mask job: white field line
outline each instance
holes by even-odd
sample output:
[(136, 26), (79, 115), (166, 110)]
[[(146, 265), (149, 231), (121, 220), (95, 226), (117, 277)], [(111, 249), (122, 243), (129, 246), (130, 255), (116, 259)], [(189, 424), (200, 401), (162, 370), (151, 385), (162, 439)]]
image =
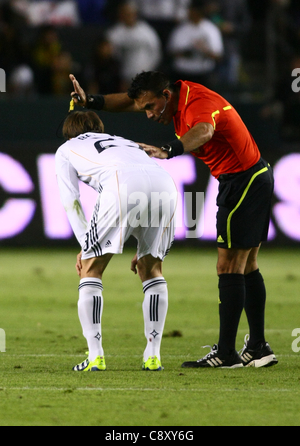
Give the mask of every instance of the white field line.
[[(109, 387), (93, 387), (95, 388), (87, 387), (80, 387), (76, 388), (66, 387), (58, 388), (60, 387), (9, 387), (0, 387), (1, 391), (39, 391), (62, 392), (120, 392), (152, 392), (155, 390), (170, 392), (199, 393), (207, 392), (211, 392), (211, 389), (197, 389), (175, 388), (170, 388), (166, 387), (158, 389), (154, 388), (122, 387), (117, 388)], [(260, 389), (256, 388), (254, 393), (289, 393), (298, 394), (300, 391), (293, 389), (280, 388), (264, 389)], [(242, 392), (249, 393), (249, 389), (229, 388), (222, 389), (218, 389), (218, 392), (223, 392), (227, 393), (234, 392)]]

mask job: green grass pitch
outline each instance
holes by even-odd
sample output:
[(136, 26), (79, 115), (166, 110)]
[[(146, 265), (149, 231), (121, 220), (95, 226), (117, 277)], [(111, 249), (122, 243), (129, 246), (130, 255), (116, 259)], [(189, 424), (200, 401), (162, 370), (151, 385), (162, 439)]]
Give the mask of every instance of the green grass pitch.
[[(128, 248), (123, 255), (114, 257), (104, 277), (103, 343), (108, 371), (97, 373), (73, 373), (71, 367), (85, 359), (86, 343), (82, 335), (77, 313), (78, 281), (74, 266), (77, 251), (71, 250), (1, 250), (0, 265), (1, 288), (0, 295), (0, 326), (6, 332), (6, 352), (0, 353), (0, 426), (32, 425), (153, 426), (300, 425), (300, 353), (292, 351), (292, 331), (300, 326), (299, 296), (300, 286), (300, 249), (283, 250), (263, 249), (260, 256), (260, 268), (265, 278), (268, 294), (266, 329), (267, 338), (279, 359), (279, 364), (269, 369), (205, 370), (181, 369), (181, 362), (190, 359), (197, 359), (209, 351), (200, 347), (218, 342), (218, 302), (216, 268), (216, 251), (212, 249), (176, 249), (171, 251), (164, 264), (164, 274), (169, 286), (169, 309), (162, 346), (162, 360), (165, 370), (157, 373), (142, 372), (142, 355), (145, 345), (143, 330), (142, 305), (143, 296), (141, 282), (130, 270), (130, 262), (135, 252)], [(243, 314), (237, 340), (237, 349), (242, 348), (244, 336), (248, 333), (246, 318)], [(174, 336), (178, 331), (183, 336)]]

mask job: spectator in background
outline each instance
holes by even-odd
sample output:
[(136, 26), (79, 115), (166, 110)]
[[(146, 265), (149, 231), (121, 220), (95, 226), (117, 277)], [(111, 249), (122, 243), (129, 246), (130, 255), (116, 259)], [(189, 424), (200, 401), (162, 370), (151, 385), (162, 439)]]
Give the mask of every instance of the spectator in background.
[(172, 33), (168, 45), (168, 49), (173, 61), (172, 65), (174, 78), (188, 79), (193, 82), (200, 83), (210, 88), (213, 87), (215, 81), (214, 76), (216, 72), (216, 68), (223, 55), (223, 43), (221, 33), (217, 26), (205, 17), (205, 12), (206, 2), (202, 0), (193, 0), (189, 8), (188, 21), (176, 27)]
[(0, 4), (0, 67), (5, 70), (7, 81), (7, 93), (19, 96), (27, 96), (33, 93), (34, 89), (34, 77), (33, 72), (30, 66), (30, 61), (29, 52), (25, 44), (22, 39), (23, 34), (22, 31), (25, 24), (24, 17), (16, 11), (14, 9), (10, 1), (2, 1)]
[(75, 0), (12, 0), (14, 8), (26, 18), (28, 24), (34, 26), (40, 26), (44, 24), (51, 24), (57, 26), (74, 26), (79, 24), (79, 17)]
[(161, 39), (164, 48), (166, 46), (170, 35), (176, 25), (181, 22), (187, 19), (188, 11), (188, 7), (190, 3), (190, 0), (134, 0), (134, 1), (142, 18), (146, 20), (158, 33)]
[(240, 49), (242, 40), (250, 29), (251, 23), (251, 18), (247, 4), (247, 0), (218, 0), (207, 2), (206, 11), (207, 16), (218, 26), (222, 34), (224, 45), (224, 57), (219, 68), (219, 79), (223, 84), (233, 86), (238, 84), (239, 80), (241, 61), (241, 51)]
[(63, 95), (69, 93), (68, 78), (68, 74), (70, 70), (74, 69), (78, 71), (77, 65), (73, 59), (72, 54), (64, 49), (60, 38), (56, 28), (51, 25), (45, 25), (40, 28), (38, 32), (38, 36), (35, 44), (32, 50), (32, 64), (34, 68), (36, 88), (38, 94), (46, 94)]
[(121, 90), (127, 90), (133, 77), (139, 72), (157, 69), (162, 59), (162, 53), (161, 42), (157, 33), (146, 21), (139, 20), (137, 10), (135, 6), (132, 2), (125, 2), (120, 5), (118, 9), (118, 18), (117, 23), (108, 30), (107, 37), (113, 46), (121, 66), (122, 85)]
[(32, 60), (34, 68), (36, 84), (38, 93), (43, 94), (53, 94), (53, 78), (52, 80), (54, 64), (57, 58), (60, 54), (62, 50), (62, 45), (56, 30), (51, 24), (40, 28), (37, 39), (32, 51)]
[(52, 67), (51, 82), (52, 80), (52, 90), (53, 94), (59, 96), (68, 94), (69, 90), (68, 80), (68, 76), (69, 70), (74, 68), (74, 62), (71, 53), (67, 51), (61, 51), (54, 59)]
[(7, 92), (11, 95), (20, 98), (27, 98), (31, 97), (35, 95), (35, 82), (34, 75), (33, 71), (30, 66), (25, 64), (21, 64), (16, 67), (11, 73), (8, 80)]
[(113, 46), (106, 37), (102, 37), (95, 42), (91, 63), (87, 68), (85, 75), (87, 86), (88, 84), (88, 90), (93, 94), (99, 93), (108, 94), (114, 92), (121, 92), (121, 77), (120, 64), (114, 54)]
[(23, 62), (24, 54), (22, 44), (20, 39), (19, 26), (19, 16), (13, 11), (8, 2), (0, 3), (0, 67), (4, 69), (8, 77), (10, 73), (18, 64)]

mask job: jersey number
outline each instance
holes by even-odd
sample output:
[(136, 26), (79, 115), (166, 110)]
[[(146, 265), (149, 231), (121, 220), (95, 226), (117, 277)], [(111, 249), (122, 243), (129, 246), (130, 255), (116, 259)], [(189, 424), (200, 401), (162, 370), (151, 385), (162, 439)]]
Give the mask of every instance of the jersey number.
[(99, 154), (106, 149), (113, 147), (117, 147), (117, 145), (113, 144), (106, 143), (109, 141), (114, 141), (114, 139), (112, 138), (108, 138), (108, 139), (96, 141), (94, 145)]
[[(109, 141), (115, 141), (115, 139), (113, 138), (107, 138), (109, 139), (101, 140), (100, 140), (94, 143), (94, 145), (99, 154), (103, 152), (105, 150), (114, 147), (120, 147), (120, 145), (116, 144), (110, 144)], [(136, 148), (136, 144), (134, 143), (132, 144), (124, 144), (124, 147), (131, 147)]]

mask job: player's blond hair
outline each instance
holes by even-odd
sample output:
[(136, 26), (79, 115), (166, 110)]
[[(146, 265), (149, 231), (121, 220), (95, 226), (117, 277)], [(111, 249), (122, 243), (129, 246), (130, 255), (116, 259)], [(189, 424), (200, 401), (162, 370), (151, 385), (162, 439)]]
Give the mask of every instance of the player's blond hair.
[(66, 119), (63, 126), (63, 136), (67, 139), (75, 138), (80, 135), (88, 132), (103, 133), (104, 131), (104, 124), (96, 113), (92, 111), (85, 111), (87, 112), (79, 111), (75, 111), (77, 112), (70, 113)]

